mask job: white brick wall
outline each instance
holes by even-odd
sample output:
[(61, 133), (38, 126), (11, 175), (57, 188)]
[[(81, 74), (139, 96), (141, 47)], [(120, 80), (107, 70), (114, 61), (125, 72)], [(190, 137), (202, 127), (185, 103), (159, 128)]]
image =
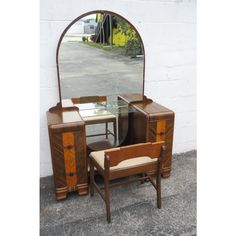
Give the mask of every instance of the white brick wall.
[(40, 91), (41, 95), (40, 114), (40, 125), (41, 131), (40, 142), (40, 176), (46, 176), (51, 175), (52, 171), (46, 117), (46, 111), (52, 106), (56, 104), (59, 100), (55, 62), (56, 62), (56, 47), (60, 36), (64, 29), (73, 19), (86, 12), (93, 10), (111, 10), (123, 16), (133, 23), (139, 32), (144, 42), (146, 57), (145, 95), (175, 111), (176, 115), (174, 139), (174, 153), (196, 149), (196, 44), (196, 0), (89, 0), (41, 0), (40, 26), (41, 32), (41, 60)]

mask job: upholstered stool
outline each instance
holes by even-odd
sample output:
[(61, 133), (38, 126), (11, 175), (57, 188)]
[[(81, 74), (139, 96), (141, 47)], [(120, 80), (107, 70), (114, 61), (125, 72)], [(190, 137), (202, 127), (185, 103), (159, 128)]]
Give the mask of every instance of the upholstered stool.
[[(107, 222), (111, 222), (110, 209), (110, 197), (109, 195), (110, 187), (114, 187), (120, 185), (142, 180), (149, 179), (153, 186), (155, 187), (157, 195), (157, 207), (161, 209), (161, 175), (162, 161), (165, 155), (165, 149), (164, 142), (157, 142), (153, 143), (145, 143), (104, 150), (99, 151), (91, 152), (89, 156), (90, 164), (90, 195), (93, 196), (95, 187), (98, 192), (106, 203)], [(148, 175), (140, 177), (120, 183), (110, 184), (109, 181), (114, 179), (141, 174), (145, 173)], [(100, 173), (104, 179), (104, 186), (100, 187), (95, 183), (94, 178), (94, 170), (95, 166), (99, 174)], [(156, 173), (156, 184), (151, 178), (148, 173)], [(105, 188), (105, 196), (101, 190)]]

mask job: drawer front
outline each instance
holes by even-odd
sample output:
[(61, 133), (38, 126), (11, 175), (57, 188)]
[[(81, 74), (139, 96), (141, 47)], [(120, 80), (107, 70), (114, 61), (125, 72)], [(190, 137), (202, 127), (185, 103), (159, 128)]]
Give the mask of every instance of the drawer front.
[(50, 139), (51, 145), (54, 177), (56, 188), (67, 187), (69, 191), (75, 191), (78, 184), (82, 183), (87, 181), (86, 176), (87, 178), (86, 165), (86, 151), (84, 139), (84, 130), (73, 132), (64, 132), (60, 133), (56, 132), (52, 132)]
[(66, 133), (62, 133), (62, 138), (64, 157), (65, 173), (66, 177), (66, 181), (69, 191), (75, 190), (73, 189), (77, 184), (77, 180), (76, 161), (76, 155), (75, 148), (74, 133), (72, 132), (64, 132)]

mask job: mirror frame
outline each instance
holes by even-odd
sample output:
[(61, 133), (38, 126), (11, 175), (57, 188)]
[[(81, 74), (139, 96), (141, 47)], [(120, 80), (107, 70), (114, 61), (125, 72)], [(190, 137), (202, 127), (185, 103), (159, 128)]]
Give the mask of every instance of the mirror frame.
[(82, 18), (88, 15), (98, 13), (112, 14), (121, 18), (130, 24), (136, 32), (140, 40), (144, 58), (143, 65), (143, 83), (142, 100), (146, 99), (145, 98), (144, 94), (145, 70), (145, 50), (144, 46), (143, 41), (138, 31), (134, 25), (128, 20), (124, 17), (114, 12), (106, 10), (92, 10), (94, 11), (90, 11), (83, 14), (74, 19), (64, 30), (61, 35), (58, 42), (56, 52), (56, 64), (57, 72), (58, 82), (60, 105), (62, 106), (61, 86), (60, 78), (59, 65), (59, 58), (58, 60), (60, 46), (63, 39), (65, 35), (71, 26), (76, 22)]

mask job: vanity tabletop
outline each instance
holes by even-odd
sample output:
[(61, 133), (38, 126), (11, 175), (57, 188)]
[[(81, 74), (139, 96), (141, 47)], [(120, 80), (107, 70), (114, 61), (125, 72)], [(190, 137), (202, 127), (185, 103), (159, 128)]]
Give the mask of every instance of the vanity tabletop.
[(84, 123), (84, 122), (78, 111), (78, 109), (71, 109), (65, 110), (61, 109), (57, 109), (52, 111), (47, 111), (47, 116), (48, 126), (50, 126), (52, 128), (58, 128), (70, 126), (74, 126), (83, 125)]
[(131, 105), (136, 109), (142, 113), (151, 116), (157, 116), (155, 115), (162, 116), (169, 116), (167, 115), (173, 116), (174, 114), (175, 113), (171, 110), (157, 103), (152, 101), (152, 100), (147, 98), (142, 101), (139, 101), (135, 100), (136, 96), (133, 96), (129, 94), (125, 95), (118, 96), (122, 99)]

